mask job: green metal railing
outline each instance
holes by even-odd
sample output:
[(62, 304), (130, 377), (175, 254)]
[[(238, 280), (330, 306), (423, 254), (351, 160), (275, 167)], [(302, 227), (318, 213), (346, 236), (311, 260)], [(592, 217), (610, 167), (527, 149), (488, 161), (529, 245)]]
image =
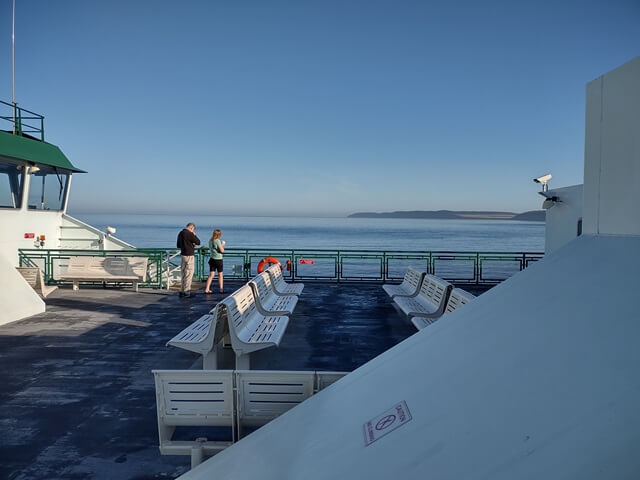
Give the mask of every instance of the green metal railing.
[[(420, 268), (456, 284), (494, 285), (542, 258), (543, 254), (539, 252), (475, 252), (419, 251), (337, 250), (310, 249), (306, 250), (276, 249), (226, 248), (224, 256), (224, 278), (247, 280), (256, 274), (258, 265), (264, 257), (275, 257), (282, 263), (284, 274), (289, 281), (357, 282), (361, 281), (380, 282), (401, 280), (407, 267)], [(141, 285), (157, 288), (168, 287), (172, 278), (179, 278), (180, 251), (172, 248), (164, 249), (143, 248), (132, 250), (109, 250), (19, 249), (19, 261), (21, 266), (39, 266), (43, 272), (47, 283), (52, 284), (64, 283), (59, 277), (64, 272), (70, 256), (145, 256), (149, 258), (147, 282)], [(210, 272), (207, 263), (209, 258), (208, 248), (196, 249), (194, 275), (195, 280), (205, 280)]]
[(8, 102), (0, 101), (1, 119), (12, 124), (10, 129), (14, 134), (21, 135), (28, 134), (33, 136), (44, 142), (44, 116), (17, 106)]

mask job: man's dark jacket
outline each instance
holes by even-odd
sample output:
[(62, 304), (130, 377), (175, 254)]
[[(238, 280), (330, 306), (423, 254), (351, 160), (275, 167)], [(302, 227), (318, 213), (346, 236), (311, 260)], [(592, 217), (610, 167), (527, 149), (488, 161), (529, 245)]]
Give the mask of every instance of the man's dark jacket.
[(186, 256), (190, 256), (194, 255), (194, 250), (195, 246), (200, 245), (200, 241), (198, 237), (192, 232), (185, 228), (178, 234), (177, 241), (177, 246), (181, 251), (181, 255)]

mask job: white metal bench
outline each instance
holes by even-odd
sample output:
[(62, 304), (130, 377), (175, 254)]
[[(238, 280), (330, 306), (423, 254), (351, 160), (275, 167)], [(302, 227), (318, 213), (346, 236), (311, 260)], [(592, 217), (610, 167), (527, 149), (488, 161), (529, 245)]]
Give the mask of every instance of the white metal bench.
[[(470, 293), (458, 288), (453, 288), (449, 296), (443, 315), (451, 312), (459, 308), (463, 305), (466, 304), (476, 297)], [(442, 317), (422, 317), (414, 316), (411, 320), (414, 325), (419, 331)]]
[(138, 284), (145, 281), (147, 274), (148, 257), (142, 257), (96, 256), (76, 256), (69, 258), (69, 262), (66, 273), (60, 276), (60, 280), (73, 280), (73, 290), (79, 290), (79, 281), (127, 282), (131, 282), (137, 292)]
[(424, 271), (419, 271), (413, 268), (409, 267), (404, 276), (402, 283), (398, 285), (392, 284), (384, 284), (382, 287), (391, 298), (397, 297), (414, 297), (418, 295), (426, 272)]
[(33, 289), (43, 297), (45, 298), (59, 287), (56, 286), (47, 286), (44, 281), (43, 277), (42, 272), (39, 267), (16, 267), (19, 272), (22, 276)]
[(222, 308), (217, 305), (209, 313), (204, 315), (183, 330), (170, 340), (166, 344), (201, 354), (203, 357), (203, 369), (208, 369), (215, 370), (217, 367), (217, 357), (218, 351), (217, 346), (222, 339), (224, 332), (224, 320), (227, 315), (221, 313)]
[[(159, 370), (153, 371), (155, 379), (157, 414), (160, 453), (164, 455), (192, 455), (192, 466), (198, 465), (204, 456), (211, 456), (232, 444), (236, 440), (233, 371), (189, 370)], [(175, 430), (178, 426), (209, 426), (229, 428), (229, 441), (209, 441), (202, 438), (190, 440), (172, 440)]]
[(298, 300), (297, 295), (284, 295), (280, 296), (275, 294), (270, 276), (267, 272), (262, 272), (247, 283), (253, 290), (256, 301), (256, 305), (259, 311), (264, 315), (289, 315), (293, 312)]
[(393, 301), (407, 317), (423, 317), (428, 318), (441, 316), (444, 311), (449, 293), (452, 287), (449, 283), (433, 275), (427, 274), (424, 278), (418, 295), (414, 297), (394, 297)]
[[(291, 409), (319, 391), (327, 387), (347, 374), (346, 372), (250, 371), (170, 370), (154, 370), (155, 379), (160, 453), (167, 455), (191, 455), (193, 467), (207, 456), (214, 455), (240, 438), (242, 427), (259, 427)], [(175, 429), (181, 426), (204, 427), (229, 427), (226, 440), (210, 441), (204, 438), (184, 440), (173, 440)]]
[(249, 353), (259, 350), (272, 346), (279, 346), (289, 321), (288, 316), (274, 315), (264, 315), (258, 311), (253, 291), (249, 285), (245, 285), (221, 301), (222, 311), (226, 316), (232, 347), (236, 355), (236, 369), (249, 369)]
[(285, 282), (282, 270), (281, 265), (277, 264), (273, 264), (268, 268), (266, 270), (271, 278), (275, 294), (280, 296), (285, 295), (299, 295), (303, 292), (304, 284), (302, 283), (289, 283)]

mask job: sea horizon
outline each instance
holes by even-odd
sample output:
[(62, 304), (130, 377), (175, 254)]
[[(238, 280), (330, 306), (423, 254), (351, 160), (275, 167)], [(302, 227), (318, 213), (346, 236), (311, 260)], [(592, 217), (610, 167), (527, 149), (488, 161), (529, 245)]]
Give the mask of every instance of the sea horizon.
[(87, 214), (69, 212), (70, 215), (101, 230), (109, 226), (117, 228), (115, 237), (140, 248), (175, 248), (175, 239), (179, 231), (189, 222), (196, 223), (197, 232), (204, 246), (215, 228), (221, 228), (228, 247), (247, 248), (374, 250), (453, 251), (540, 252), (544, 250), (544, 222), (518, 221), (503, 219), (358, 218), (348, 217), (213, 215), (190, 215), (97, 213)]
[[(207, 213), (192, 213), (191, 216), (204, 217), (233, 217), (256, 218), (358, 218), (351, 216), (359, 214), (383, 214), (403, 212), (447, 212), (458, 213), (463, 212), (467, 213), (471, 212), (476, 213), (505, 213), (517, 215), (537, 210), (528, 210), (520, 212), (509, 210), (476, 210), (472, 209), (456, 210), (441, 208), (442, 209), (428, 210), (417, 209), (407, 210), (397, 210), (381, 211), (365, 210), (342, 214), (323, 214), (319, 213), (299, 214), (269, 214), (269, 215), (257, 213), (217, 213), (213, 214)], [(179, 212), (150, 212), (112, 211), (92, 211), (75, 210), (70, 208), (67, 213), (73, 217), (101, 215), (131, 215), (154, 216), (189, 216)], [(497, 220), (513, 221), (512, 219), (491, 218)], [(393, 217), (380, 217), (378, 218), (393, 219)], [(422, 218), (407, 218), (408, 219), (422, 220)], [(477, 220), (474, 218), (469, 218), (469, 220)]]

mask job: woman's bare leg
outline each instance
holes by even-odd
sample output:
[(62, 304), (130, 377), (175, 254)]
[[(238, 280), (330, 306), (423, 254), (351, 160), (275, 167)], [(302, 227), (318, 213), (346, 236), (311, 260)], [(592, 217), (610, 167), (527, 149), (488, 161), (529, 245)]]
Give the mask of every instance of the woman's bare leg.
[(215, 271), (211, 271), (207, 279), (205, 287), (205, 292), (209, 292), (211, 284), (215, 275)]
[(218, 281), (219, 287), (221, 294), (223, 291), (223, 282), (224, 284), (223, 277), (223, 272), (218, 272)]

